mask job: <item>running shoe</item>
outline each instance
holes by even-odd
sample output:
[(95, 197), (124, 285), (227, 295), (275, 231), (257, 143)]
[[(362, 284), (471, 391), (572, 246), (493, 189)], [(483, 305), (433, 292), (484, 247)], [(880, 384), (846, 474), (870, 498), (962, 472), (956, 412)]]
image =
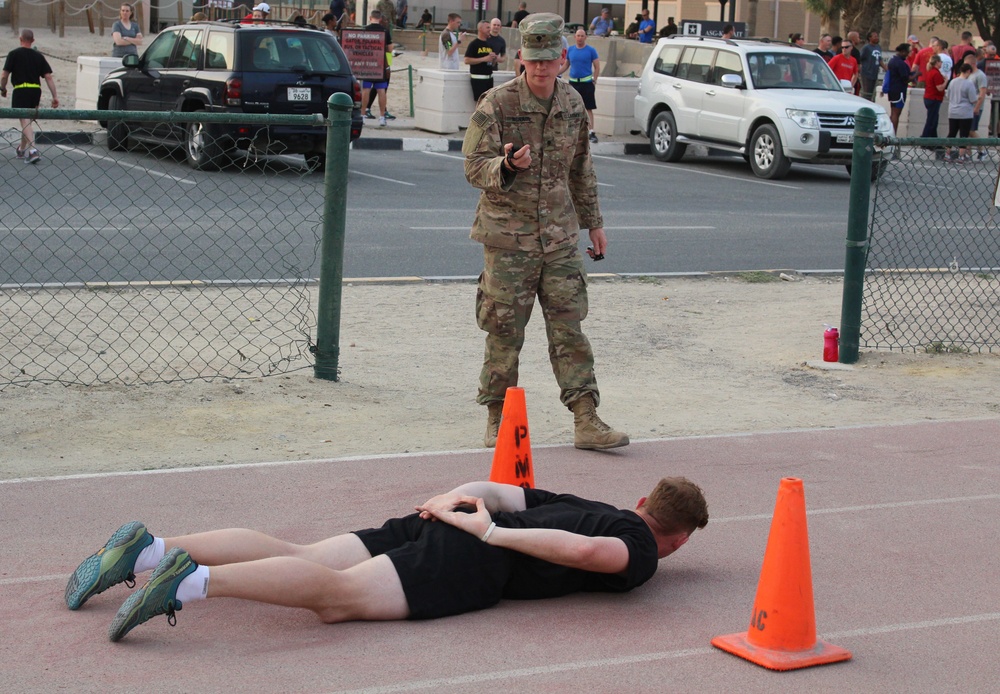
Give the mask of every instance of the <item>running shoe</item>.
[(33, 148), (28, 150), (25, 161), (30, 164), (37, 163), (41, 158), (39, 151)]
[(989, 154), (985, 151), (979, 151), (976, 158), (979, 161), (983, 161), (987, 159)]
[(387, 111), (385, 113), (385, 118), (388, 120), (396, 120), (396, 116)]
[(198, 566), (186, 551), (179, 548), (172, 548), (162, 559), (145, 585), (126, 600), (119, 609), (109, 630), (109, 637), (112, 642), (118, 642), (132, 629), (158, 615), (167, 614), (169, 625), (174, 626), (176, 622), (175, 612), (182, 610), (182, 604), (176, 597), (177, 589), (182, 580), (196, 570)]
[(133, 521), (122, 526), (116, 531), (102, 548), (82, 562), (70, 577), (65, 592), (65, 600), (69, 610), (78, 610), (90, 597), (124, 581), (130, 589), (135, 586), (134, 566), (141, 551), (153, 542), (153, 537), (139, 521)]
[(366, 109), (364, 116), (365, 119), (373, 119), (375, 118), (370, 109)]
[(382, 115), (379, 120), (379, 126), (382, 127), (386, 127), (387, 125), (387, 119), (385, 115)]
[(16, 147), (16, 158), (19, 159), (23, 159), (25, 156), (25, 151), (18, 147)]
[(591, 143), (598, 143), (598, 139), (595, 132), (594, 131), (590, 131), (589, 135), (589, 139)]

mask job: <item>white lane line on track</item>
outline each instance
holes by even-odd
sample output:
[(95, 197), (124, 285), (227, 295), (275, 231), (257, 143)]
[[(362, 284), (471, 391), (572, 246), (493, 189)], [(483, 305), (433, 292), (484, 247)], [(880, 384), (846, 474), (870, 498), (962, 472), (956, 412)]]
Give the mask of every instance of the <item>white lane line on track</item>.
[(362, 172), (355, 170), (349, 170), (349, 173), (360, 176), (372, 178), (388, 182), (396, 183), (409, 186), (416, 186), (415, 183), (398, 180), (367, 173)]
[[(915, 500), (866, 505), (807, 510), (807, 515), (811, 516), (881, 510), (953, 503), (964, 503), (976, 501), (991, 501), (1000, 500), (1000, 494), (987, 494), (964, 497), (955, 497)], [(738, 522), (756, 520), (769, 520), (773, 517), (770, 513), (712, 519), (714, 523)]]
[(459, 160), (465, 161), (463, 160), (465, 159), (464, 155), (446, 154), (446, 153), (431, 151), (423, 151), (424, 154), (434, 156)]
[(186, 178), (182, 178), (165, 173), (152, 170), (146, 167), (138, 165), (126, 163), (114, 158), (88, 152), (84, 152), (75, 148), (64, 145), (55, 145), (59, 148), (69, 153), (75, 153), (90, 158), (111, 163), (126, 168), (137, 169), (149, 175), (167, 178), (177, 182), (189, 185), (196, 185), (195, 181)]
[[(351, 690), (341, 690), (334, 694), (384, 694), (480, 683), (605, 667), (616, 667), (641, 663), (704, 656), (723, 652), (710, 646), (670, 651), (556, 664), (410, 682)], [(934, 628), (1000, 620), (1000, 613), (985, 613), (983, 614), (880, 626), (822, 634), (818, 636), (823, 639), (833, 640), (893, 633), (910, 630)]]
[(735, 176), (726, 175), (704, 171), (698, 169), (693, 167), (685, 167), (662, 163), (655, 163), (640, 161), (633, 161), (625, 158), (602, 155), (592, 155), (592, 158), (619, 162), (631, 165), (647, 166), (682, 171), (686, 174), (695, 174), (726, 179), (731, 181), (756, 184), (795, 190), (801, 190), (803, 187), (776, 183), (772, 182)]
[(67, 581), (69, 576), (68, 572), (63, 574), (49, 575), (30, 577), (0, 579), (0, 586), (13, 585), (38, 582), (58, 580)]

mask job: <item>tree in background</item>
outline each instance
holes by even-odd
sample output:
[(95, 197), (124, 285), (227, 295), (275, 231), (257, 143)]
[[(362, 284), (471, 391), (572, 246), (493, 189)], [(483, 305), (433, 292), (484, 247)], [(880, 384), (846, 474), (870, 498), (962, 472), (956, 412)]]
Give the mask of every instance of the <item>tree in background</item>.
[(926, 21), (923, 26), (932, 27), (941, 24), (958, 29), (965, 29), (971, 20), (975, 25), (984, 41), (997, 40), (1000, 36), (1000, 4), (995, 0), (924, 0), (927, 5), (937, 11), (939, 17)]

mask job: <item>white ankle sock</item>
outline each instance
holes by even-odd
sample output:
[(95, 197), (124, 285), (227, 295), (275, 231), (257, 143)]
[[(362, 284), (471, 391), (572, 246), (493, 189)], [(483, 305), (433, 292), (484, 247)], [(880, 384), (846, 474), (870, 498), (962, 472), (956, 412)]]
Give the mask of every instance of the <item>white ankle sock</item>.
[(165, 554), (165, 544), (163, 539), (155, 536), (153, 542), (142, 550), (137, 558), (133, 572), (136, 574), (151, 570), (156, 567)]
[(195, 571), (184, 578), (178, 586), (176, 594), (176, 598), (184, 605), (188, 602), (206, 599), (208, 594), (209, 574), (209, 567), (199, 565)]

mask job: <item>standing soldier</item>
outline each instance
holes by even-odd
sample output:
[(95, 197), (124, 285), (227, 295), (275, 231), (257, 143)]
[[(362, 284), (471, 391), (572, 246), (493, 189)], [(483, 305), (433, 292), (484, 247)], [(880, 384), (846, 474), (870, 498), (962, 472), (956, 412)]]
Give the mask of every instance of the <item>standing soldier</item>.
[(577, 92), (557, 78), (565, 56), (561, 36), (564, 21), (556, 14), (538, 13), (525, 17), (519, 24), (524, 74), (483, 95), (471, 120), (463, 144), (466, 178), (482, 191), (470, 237), (484, 244), (484, 270), (479, 280), (476, 305), (478, 326), (488, 334), (477, 402), (489, 408), (485, 445), (495, 446), (506, 389), (518, 383), (519, 354), (536, 295), (545, 319), (551, 365), (560, 388), (560, 399), (574, 414), (576, 448), (605, 449), (628, 445), (628, 435), (613, 430), (596, 415), (599, 400), (592, 349), (580, 326), (588, 311), (585, 274), (578, 245), (579, 227), (588, 228), (594, 260), (600, 260), (608, 248), (597, 197), (597, 182), (589, 150), (588, 123), (583, 102)]
[[(0, 97), (6, 97), (8, 80), (12, 78), (11, 108), (38, 108), (41, 98), (41, 82), (44, 78), (52, 97), (52, 108), (58, 108), (58, 100), (51, 68), (42, 54), (32, 49), (34, 38), (33, 32), (29, 29), (22, 29), (19, 36), (20, 47), (11, 51), (7, 56), (0, 77)], [(40, 160), (40, 153), (34, 145), (32, 119), (20, 118), (21, 132), (20, 144), (16, 149), (16, 157), (32, 164)]]

